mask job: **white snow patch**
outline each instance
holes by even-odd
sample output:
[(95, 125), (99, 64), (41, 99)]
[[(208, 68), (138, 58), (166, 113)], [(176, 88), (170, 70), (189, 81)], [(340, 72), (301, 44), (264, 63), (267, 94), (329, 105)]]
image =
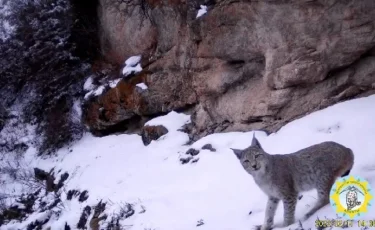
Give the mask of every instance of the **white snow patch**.
[(168, 129), (168, 130), (175, 131), (177, 130), (184, 125), (190, 123), (190, 117), (191, 116), (180, 113), (179, 113), (172, 111), (166, 115), (157, 117), (145, 123), (145, 125), (152, 126), (162, 125)]
[[(230, 148), (245, 148), (250, 144), (254, 132), (237, 132), (213, 134), (200, 139), (191, 146), (185, 145), (189, 140), (188, 135), (178, 130), (190, 121), (190, 116), (174, 112), (148, 121), (145, 125), (163, 125), (168, 129), (168, 133), (156, 141), (152, 141), (150, 145), (144, 146), (140, 136), (127, 134), (98, 137), (87, 134), (72, 147), (73, 153), (67, 148), (61, 149), (54, 158), (35, 160), (28, 165), (46, 170), (56, 166), (56, 178), (66, 171), (70, 175), (65, 190), (76, 189), (89, 191), (89, 199), (81, 204), (77, 200), (68, 201), (63, 199), (64, 208), (58, 220), (52, 219), (47, 225), (54, 229), (63, 229), (66, 221), (72, 226), (76, 224), (85, 205), (95, 205), (101, 199), (108, 204), (105, 213), (111, 215), (119, 211), (123, 203), (127, 202), (133, 204), (135, 215), (121, 221), (121, 225), (128, 226), (130, 230), (158, 229), (167, 230), (192, 230), (200, 219), (205, 223), (198, 229), (211, 230), (246, 230), (263, 222), (267, 197), (258, 187), (252, 178), (242, 167)], [(324, 141), (335, 141), (352, 149), (355, 155), (355, 163), (351, 173), (363, 177), (375, 187), (375, 155), (372, 151), (375, 147), (375, 95), (337, 104), (294, 121), (286, 125), (276, 133), (267, 136), (264, 132), (256, 131), (256, 136), (266, 151), (272, 154), (287, 154)], [(303, 194), (303, 198), (297, 202), (296, 222), (316, 203), (316, 193), (312, 191)], [(334, 211), (328, 204), (302, 224), (305, 229), (315, 229), (315, 218), (337, 218)], [(194, 158), (200, 161), (182, 165), (179, 160), (190, 147), (199, 149), (205, 144), (212, 144), (216, 151), (203, 150)], [(276, 213), (275, 224), (282, 224), (283, 208), (281, 204)], [(14, 229), (23, 229), (24, 225), (13, 223), (0, 227), (7, 230), (12, 225)], [(371, 208), (363, 219), (370, 220), (375, 218), (375, 209)], [(296, 223), (286, 228), (274, 228), (277, 229), (296, 229), (298, 224)], [(27, 153), (28, 159), (37, 159), (32, 157), (32, 149)], [(349, 229), (359, 229), (356, 224)], [(139, 213), (144, 207), (145, 213)]]
[(72, 120), (77, 123), (81, 122), (82, 113), (81, 102), (80, 100), (75, 100), (73, 104), (73, 106), (71, 116)]
[(26, 208), (24, 204), (17, 202), (16, 202), (12, 204), (20, 209), (25, 209)]
[(95, 95), (93, 96), (98, 96), (102, 94), (105, 89), (105, 86), (101, 85), (103, 86), (100, 86), (94, 90), (92, 90), (89, 92), (85, 94), (84, 99), (87, 100), (90, 96)]
[(136, 55), (138, 56), (132, 56), (128, 58), (125, 62), (125, 65), (128, 66), (133, 67), (137, 65), (140, 61), (141, 59), (141, 55)]
[(94, 89), (95, 87), (95, 85), (93, 83), (93, 78), (90, 76), (85, 82), (83, 88), (85, 91), (90, 91)]
[(200, 5), (200, 9), (199, 9), (197, 14), (196, 17), (197, 18), (198, 18), (207, 13), (207, 6), (203, 5)]
[(6, 17), (11, 15), (12, 12), (9, 5), (10, 3), (10, 1), (8, 1), (0, 0), (0, 39), (3, 41), (5, 41), (9, 39), (14, 32), (16, 28), (13, 24), (12, 26), (9, 21)]
[(121, 78), (113, 80), (112, 79), (109, 83), (110, 88), (115, 88), (117, 85), (121, 80)]
[(13, 221), (8, 224), (5, 227), (4, 225), (0, 227), (1, 230), (12, 230), (27, 229), (27, 226), (33, 222), (37, 220), (41, 222), (47, 219), (50, 213), (47, 211), (45, 212), (39, 212), (41, 213), (36, 212), (32, 213), (26, 220), (21, 223), (18, 223)]
[(123, 75), (127, 76), (131, 74), (132, 73), (137, 73), (142, 71), (142, 68), (139, 62), (140, 62), (141, 58), (141, 55), (137, 55), (139, 56), (132, 56), (125, 61), (125, 66), (122, 71)]
[(93, 94), (93, 91), (89, 91), (91, 92), (86, 93), (84, 97), (85, 101), (86, 100)]
[(144, 83), (138, 83), (140, 84), (136, 84), (136, 86), (142, 89), (143, 90), (144, 90), (148, 89), (147, 85)]
[(134, 67), (125, 66), (123, 69), (123, 72), (121, 72), (125, 75), (123, 76), (127, 76), (131, 74), (132, 73), (137, 73), (142, 71), (142, 68), (140, 64), (138, 64)]
[(102, 94), (105, 88), (105, 86), (100, 86), (92, 93), (96, 96), (98, 96)]
[(0, 32), (0, 39), (2, 39), (4, 41), (8, 40), (11, 36), (15, 30), (16, 27), (10, 24), (9, 21), (4, 20), (0, 23), (2, 24), (0, 27), (1, 27)]

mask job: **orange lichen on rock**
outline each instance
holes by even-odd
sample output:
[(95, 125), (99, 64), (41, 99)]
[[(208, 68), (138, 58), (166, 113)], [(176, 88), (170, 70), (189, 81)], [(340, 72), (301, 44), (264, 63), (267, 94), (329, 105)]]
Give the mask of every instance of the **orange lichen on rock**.
[(146, 71), (144, 71), (139, 74), (135, 76), (128, 79), (122, 80), (117, 84), (117, 86), (111, 89), (101, 95), (93, 101), (89, 103), (86, 116), (85, 123), (94, 129), (100, 130), (105, 128), (109, 123), (116, 123), (130, 118), (139, 113), (136, 111), (144, 104), (143, 101), (144, 101), (141, 94), (135, 90), (138, 83), (145, 82), (149, 73)]

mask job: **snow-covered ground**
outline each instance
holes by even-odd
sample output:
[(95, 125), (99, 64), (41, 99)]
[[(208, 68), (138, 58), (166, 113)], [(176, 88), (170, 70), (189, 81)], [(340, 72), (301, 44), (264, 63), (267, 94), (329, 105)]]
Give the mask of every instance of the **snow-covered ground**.
[[(99, 138), (87, 134), (70, 148), (61, 149), (55, 158), (34, 160), (30, 166), (37, 166), (48, 171), (53, 167), (62, 174), (67, 171), (70, 175), (64, 189), (89, 190), (89, 199), (81, 204), (75, 200), (69, 201), (63, 196), (64, 207), (58, 220), (51, 219), (48, 224), (53, 229), (63, 229), (67, 220), (73, 230), (85, 205), (96, 205), (100, 199), (107, 203), (106, 214), (110, 215), (119, 211), (124, 203), (131, 203), (136, 213), (121, 222), (125, 229), (138, 230), (152, 229), (165, 230), (189, 230), (197, 228), (204, 230), (249, 230), (255, 225), (262, 224), (266, 202), (266, 197), (255, 184), (251, 176), (245, 172), (230, 148), (244, 148), (250, 145), (253, 132), (238, 132), (215, 134), (204, 137), (190, 146), (186, 145), (188, 138), (187, 134), (177, 130), (191, 120), (189, 116), (173, 112), (147, 122), (148, 125), (163, 125), (169, 130), (167, 134), (145, 147), (138, 135), (115, 135)], [(268, 136), (264, 133), (257, 131), (256, 136), (266, 151), (273, 154), (286, 154), (323, 141), (335, 141), (353, 149), (355, 156), (355, 163), (351, 174), (361, 176), (375, 186), (375, 96), (348, 101), (311, 114), (286, 125), (279, 131)], [(297, 204), (296, 219), (301, 218), (316, 201), (315, 190), (304, 194)], [(303, 223), (303, 227), (315, 229), (315, 219), (336, 218), (336, 214), (329, 204)], [(194, 163), (181, 164), (180, 159), (190, 147), (201, 151), (194, 159), (200, 159)], [(281, 224), (283, 213), (282, 203), (276, 213), (275, 224)], [(375, 210), (373, 206), (363, 219), (375, 219)], [(26, 155), (26, 159), (35, 159), (35, 153), (31, 148)], [(211, 144), (216, 151), (202, 150), (201, 147), (206, 144)], [(11, 224), (0, 227), (2, 229), (16, 229), (21, 227), (15, 223), (12, 228)], [(41, 214), (34, 214), (30, 218), (45, 217)], [(297, 223), (289, 227), (293, 229), (298, 227)], [(356, 224), (351, 229), (359, 229)]]

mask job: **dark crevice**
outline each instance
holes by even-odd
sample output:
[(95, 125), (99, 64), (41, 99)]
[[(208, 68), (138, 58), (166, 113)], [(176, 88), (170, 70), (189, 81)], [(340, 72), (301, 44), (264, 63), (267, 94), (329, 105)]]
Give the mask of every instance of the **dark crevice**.
[(175, 109), (173, 110), (178, 113), (190, 112), (194, 109), (197, 104), (198, 103), (194, 103), (192, 104), (188, 104), (183, 107)]
[(245, 61), (243, 60), (232, 60), (228, 61), (228, 64), (231, 65), (241, 65), (245, 64)]
[[(166, 111), (168, 112), (161, 112), (146, 116), (134, 115), (132, 118), (124, 120), (112, 125), (106, 126), (104, 129), (100, 130), (91, 130), (92, 134), (96, 136), (106, 136), (115, 134), (126, 133), (136, 133), (140, 131), (140, 130), (147, 121), (157, 117), (166, 115), (171, 111)], [(195, 107), (197, 105), (194, 103), (192, 104), (188, 104), (182, 107), (176, 108), (172, 110), (178, 113), (191, 113)], [(103, 119), (103, 117), (100, 117), (102, 121), (110, 121), (107, 119)]]
[(230, 60), (229, 62), (228, 60), (228, 65), (230, 65), (232, 67), (236, 68), (240, 68), (244, 66), (245, 65), (245, 61), (243, 60)]
[[(348, 65), (335, 68), (331, 69), (328, 73), (326, 78), (324, 79), (327, 79), (333, 76), (346, 69), (354, 64), (353, 62), (352, 64)], [(357, 59), (359, 60), (362, 58)], [(308, 84), (307, 85), (308, 87)]]
[(336, 74), (358, 64), (359, 62), (365, 58), (372, 56), (374, 56), (375, 52), (375, 50), (374, 52), (375, 47), (371, 47), (373, 48), (369, 49), (361, 55), (355, 60), (351, 63), (347, 65), (342, 66), (331, 69), (328, 73), (326, 79), (331, 77)]
[(71, 39), (78, 45), (74, 53), (74, 54), (84, 60), (86, 59), (93, 60), (98, 57), (100, 53), (99, 28), (99, 20), (97, 10), (99, 4), (99, 0), (70, 0), (74, 17), (72, 18), (75, 22), (72, 29), (72, 34)]
[(119, 133), (123, 133), (127, 131), (133, 126), (139, 124), (141, 120), (141, 117), (139, 116), (133, 116), (132, 118), (119, 122), (113, 125), (108, 126), (104, 129), (100, 130), (92, 130), (92, 133), (97, 136), (106, 136)]
[(375, 46), (373, 47), (364, 53), (360, 56), (359, 60), (367, 57), (374, 56), (375, 56)]

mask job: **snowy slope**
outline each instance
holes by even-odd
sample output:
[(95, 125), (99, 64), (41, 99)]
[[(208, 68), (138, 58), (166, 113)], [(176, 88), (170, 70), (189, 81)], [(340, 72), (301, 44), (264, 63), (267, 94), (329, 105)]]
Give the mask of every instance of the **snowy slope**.
[[(189, 116), (172, 112), (167, 115), (150, 120), (147, 125), (163, 124), (170, 132), (147, 146), (143, 145), (140, 135), (121, 135), (98, 138), (88, 134), (69, 149), (61, 149), (55, 158), (35, 161), (29, 166), (37, 166), (46, 170), (56, 167), (56, 172), (61, 168), (61, 173), (68, 171), (70, 175), (65, 190), (74, 189), (89, 190), (89, 198), (85, 203), (63, 200), (64, 208), (58, 220), (50, 220), (47, 225), (55, 229), (63, 229), (66, 220), (74, 230), (84, 206), (97, 204), (101, 199), (107, 203), (106, 214), (110, 215), (119, 211), (125, 202), (133, 204), (135, 214), (121, 222), (125, 229), (138, 230), (150, 229), (167, 230), (189, 230), (197, 228), (204, 230), (247, 230), (263, 222), (266, 197), (255, 184), (251, 176), (247, 174), (229, 148), (246, 148), (250, 143), (253, 132), (235, 132), (209, 135), (189, 146), (184, 144), (188, 141), (188, 135), (177, 130), (191, 120)], [(275, 154), (286, 154), (314, 144), (329, 140), (335, 141), (353, 149), (355, 156), (355, 164), (351, 173), (367, 179), (375, 187), (375, 96), (348, 101), (311, 114), (288, 124), (276, 133), (267, 136), (264, 132), (256, 132), (257, 137), (266, 151)], [(296, 218), (301, 218), (314, 203), (316, 196), (314, 191), (303, 194), (302, 199), (298, 202)], [(329, 218), (336, 218), (336, 214), (328, 204), (303, 224), (304, 229), (314, 228), (317, 215), (320, 219)], [(201, 151), (194, 159), (200, 158), (194, 163), (181, 164), (179, 158), (185, 157), (185, 152), (192, 147)], [(275, 224), (282, 224), (282, 203), (277, 210)], [(206, 144), (211, 144), (216, 150), (215, 152), (199, 149)], [(365, 215), (365, 219), (375, 219), (375, 208)], [(0, 229), (17, 229), (18, 224), (10, 224)], [(28, 150), (26, 160), (35, 157), (33, 150)], [(294, 224), (291, 228), (296, 229), (299, 224)], [(348, 229), (359, 229), (357, 226)]]

